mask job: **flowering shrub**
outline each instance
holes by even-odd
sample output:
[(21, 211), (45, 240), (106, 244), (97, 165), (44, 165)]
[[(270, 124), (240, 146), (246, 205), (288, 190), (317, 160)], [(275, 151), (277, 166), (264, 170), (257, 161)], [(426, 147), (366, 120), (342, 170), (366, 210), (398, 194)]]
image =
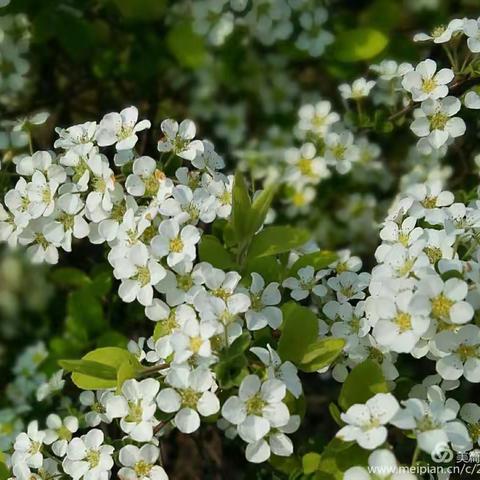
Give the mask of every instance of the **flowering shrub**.
[[(4, 390), (11, 407), (0, 410), (0, 479), (119, 479), (216, 478), (235, 472), (233, 478), (416, 479), (430, 473), (447, 480), (467, 463), (474, 475), (480, 439), (480, 406), (476, 403), (474, 384), (480, 383), (480, 210), (475, 110), (480, 108), (479, 19), (461, 18), (412, 39), (432, 46), (431, 55), (411, 63), (385, 58), (369, 67), (368, 75), (337, 83), (332, 97), (297, 98), (296, 120), (280, 142), (282, 130), (260, 140), (244, 141), (245, 124), (226, 120), (215, 126), (212, 140), (197, 135), (198, 123), (179, 115), (160, 118), (138, 105), (55, 128), (51, 113), (39, 111), (4, 126), (0, 210), (0, 241), (29, 261), (22, 268), (40, 283), (52, 283), (45, 303), (67, 291), (62, 324), (52, 322), (12, 364), (15, 377)], [(297, 50), (280, 65), (287, 65), (297, 54), (318, 57), (336, 49), (340, 63), (368, 60), (382, 52), (389, 40), (376, 29), (328, 30), (328, 9), (309, 1), (180, 2), (165, 15), (170, 53), (193, 68), (206, 50), (225, 47), (232, 38), (246, 38), (271, 49), (285, 41)], [(27, 70), (28, 22), (12, 8), (12, 13), (1, 19), (0, 59), (11, 61), (14, 73), (0, 85), (0, 103), (21, 105)], [(178, 475), (175, 464), (188, 458), (172, 451), (183, 443), (183, 451), (193, 452), (192, 438), (201, 457), (217, 466)], [(246, 459), (231, 470), (218, 467), (225, 448)], [(401, 167), (388, 160), (390, 146), (405, 139)], [(288, 105), (269, 99), (259, 107), (264, 114), (284, 112)], [(218, 115), (244, 115), (244, 102)], [(0, 273), (13, 286), (10, 262)], [(214, 434), (218, 444), (212, 449), (206, 434)], [(41, 129), (56, 133), (53, 139), (38, 134)], [(157, 16), (156, 7), (146, 1), (147, 12)], [(187, 14), (192, 22), (186, 26), (177, 19)], [(180, 38), (191, 48), (183, 57)], [(129, 2), (117, 6), (128, 17)]]

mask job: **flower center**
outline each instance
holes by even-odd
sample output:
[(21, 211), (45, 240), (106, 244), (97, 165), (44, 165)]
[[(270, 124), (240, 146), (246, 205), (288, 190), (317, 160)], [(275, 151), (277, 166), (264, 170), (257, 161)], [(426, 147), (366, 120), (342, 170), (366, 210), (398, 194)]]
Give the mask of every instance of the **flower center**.
[(232, 202), (232, 196), (230, 191), (226, 190), (225, 190), (219, 198), (220, 201), (222, 205), (230, 205)]
[(169, 243), (170, 250), (171, 252), (178, 253), (182, 252), (184, 246), (183, 242), (178, 236), (170, 240), (170, 245)]
[(298, 168), (302, 174), (309, 177), (313, 176), (313, 164), (312, 159), (302, 158), (298, 161)]
[(440, 426), (432, 419), (431, 415), (428, 414), (423, 417), (417, 421), (417, 429), (420, 431), (427, 431), (436, 429)]
[(435, 318), (439, 319), (443, 319), (449, 316), (450, 310), (454, 303), (453, 301), (449, 299), (442, 293), (431, 301), (431, 308), (432, 314)]
[(407, 313), (403, 312), (399, 312), (394, 319), (395, 324), (398, 326), (401, 333), (411, 330), (412, 326), (411, 321), (411, 315)]
[(424, 207), (428, 209), (431, 209), (436, 207), (437, 199), (437, 197), (431, 196), (426, 196), (424, 200), (421, 202)]
[(457, 354), (463, 362), (467, 361), (470, 357), (474, 357), (477, 356), (477, 346), (472, 345), (460, 344), (456, 351)]
[(257, 294), (258, 295), (252, 295), (251, 298), (251, 309), (255, 311), (259, 311), (263, 309), (264, 307), (264, 305), (262, 301), (261, 300), (261, 295)]
[(74, 220), (75, 216), (66, 213), (62, 213), (59, 217), (59, 222), (64, 226), (64, 230), (66, 231), (73, 230), (74, 224)]
[(226, 301), (230, 296), (231, 294), (231, 292), (227, 290), (222, 288), (217, 288), (219, 289), (214, 289), (211, 293), (215, 296), (220, 298)]
[(33, 455), (37, 454), (40, 450), (41, 449), (42, 443), (37, 441), (32, 441), (30, 446), (29, 451), (28, 449), (29, 454)]
[(182, 406), (187, 408), (196, 409), (197, 404), (199, 399), (200, 399), (201, 393), (196, 391), (191, 388), (188, 388), (184, 389), (179, 392), (181, 397), (182, 402)]
[(97, 192), (103, 193), (106, 191), (107, 187), (105, 179), (102, 177), (95, 177), (92, 182), (93, 189)]
[(149, 284), (151, 280), (151, 276), (148, 267), (144, 266), (142, 267), (138, 267), (137, 269), (137, 273), (135, 277), (135, 278), (141, 285), (143, 287)]
[(197, 336), (196, 337), (192, 337), (190, 340), (190, 348), (192, 352), (196, 354), (200, 349), (203, 344), (203, 340), (201, 337)]
[(37, 233), (35, 236), (35, 242), (41, 246), (42, 248), (46, 250), (49, 246), (49, 242), (46, 239), (42, 233)]
[(133, 132), (133, 126), (128, 124), (124, 124), (120, 129), (117, 134), (118, 141), (119, 140), (123, 140), (129, 137)]
[(134, 466), (134, 470), (137, 476), (140, 477), (144, 477), (148, 476), (153, 466), (153, 465), (148, 463), (143, 460), (138, 461)]
[(62, 425), (56, 432), (60, 439), (70, 441), (72, 437), (72, 433), (68, 429), (66, 426)]
[(442, 258), (442, 252), (440, 248), (439, 247), (435, 247), (429, 246), (430, 247), (425, 247), (424, 250), (425, 253), (429, 259), (430, 263), (434, 264)]
[(139, 423), (142, 421), (143, 413), (143, 409), (140, 400), (136, 401), (137, 402), (129, 401), (128, 404), (129, 412), (125, 419), (128, 422), (135, 423)]
[(444, 130), (444, 129), (449, 118), (445, 113), (441, 112), (437, 112), (430, 117), (430, 126), (432, 130)]
[(471, 437), (474, 442), (476, 442), (480, 437), (480, 423), (477, 423), (473, 424), (467, 424), (467, 427)]
[(247, 414), (250, 415), (257, 415), (261, 416), (266, 403), (258, 393), (247, 400), (246, 403)]
[(432, 78), (426, 78), (428, 79), (424, 79), (422, 83), (422, 90), (426, 93), (431, 93), (437, 86), (437, 85), (436, 81)]
[(292, 200), (293, 204), (298, 207), (300, 207), (306, 204), (306, 199), (303, 193), (298, 191), (293, 195)]
[(415, 263), (415, 259), (407, 259), (404, 264), (397, 270), (399, 275), (401, 276), (405, 276), (410, 273)]
[(97, 450), (90, 449), (92, 450), (88, 450), (86, 454), (86, 458), (90, 466), (90, 470), (98, 466), (100, 462), (100, 452)]
[(48, 204), (51, 202), (52, 198), (52, 196), (50, 188), (47, 187), (42, 190), (42, 202), (46, 204)]
[(159, 181), (156, 174), (157, 170), (156, 169), (155, 173), (143, 179), (143, 182), (145, 186), (145, 195), (151, 197), (155, 196), (157, 193), (159, 189)]
[(183, 275), (185, 276), (181, 276), (177, 277), (177, 284), (178, 288), (184, 291), (188, 291), (193, 285), (193, 281), (190, 275)]
[(344, 157), (346, 150), (346, 146), (345, 146), (341, 144), (337, 144), (339, 145), (335, 145), (331, 150), (332, 153), (334, 157), (338, 160), (344, 159), (342, 158)]

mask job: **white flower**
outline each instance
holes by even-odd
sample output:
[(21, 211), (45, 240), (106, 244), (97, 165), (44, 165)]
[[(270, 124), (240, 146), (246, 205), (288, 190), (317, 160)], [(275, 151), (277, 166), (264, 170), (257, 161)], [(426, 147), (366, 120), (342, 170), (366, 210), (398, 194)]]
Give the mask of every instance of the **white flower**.
[(371, 297), (366, 301), (369, 308), (370, 318), (374, 318), (375, 323), (373, 334), (376, 340), (381, 344), (396, 352), (411, 352), (421, 337), (428, 330), (430, 323), (428, 316), (418, 314), (416, 315), (411, 313), (410, 304), (412, 297), (412, 292), (407, 290), (399, 293), (396, 297), (391, 298), (387, 297)]
[(411, 302), (411, 311), (416, 314), (423, 315), (431, 315), (438, 322), (446, 322), (450, 324), (463, 324), (468, 322), (473, 316), (474, 312), (472, 307), (468, 302), (464, 300), (468, 292), (468, 287), (465, 282), (457, 278), (450, 278), (444, 282), (439, 275), (431, 274), (426, 276), (419, 281), (417, 291)]
[(258, 330), (268, 325), (273, 329), (278, 329), (282, 321), (282, 313), (280, 308), (273, 306), (280, 303), (281, 299), (281, 295), (279, 289), (279, 285), (276, 281), (265, 286), (265, 282), (261, 276), (256, 273), (251, 273), (252, 280), (250, 288), (250, 294), (251, 304), (250, 308), (245, 314), (246, 323), (249, 330)]
[(84, 217), (85, 209), (82, 201), (79, 195), (73, 194), (63, 194), (56, 203), (57, 209), (54, 215), (54, 220), (46, 225), (44, 231), (45, 239), (57, 245), (61, 245), (64, 250), (71, 251), (72, 237), (80, 239), (89, 235), (89, 226)]
[(220, 408), (219, 400), (211, 390), (214, 385), (212, 374), (207, 368), (199, 367), (192, 371), (188, 367), (180, 366), (171, 368), (166, 377), (166, 383), (171, 386), (161, 390), (157, 397), (157, 402), (160, 409), (167, 413), (176, 413), (174, 420), (176, 426), (182, 433), (191, 433), (197, 430), (200, 425), (200, 415), (207, 417), (218, 412)]
[(136, 159), (133, 164), (133, 174), (129, 175), (126, 180), (125, 187), (128, 193), (134, 196), (141, 197), (145, 196), (150, 197), (157, 197), (161, 183), (166, 180), (163, 172), (157, 168), (157, 162), (152, 158), (147, 156), (143, 156)]
[(137, 123), (138, 117), (138, 111), (136, 107), (131, 106), (122, 110), (120, 113), (114, 112), (105, 115), (99, 125), (96, 134), (96, 139), (99, 146), (108, 146), (116, 144), (116, 150), (128, 150), (134, 147), (138, 139), (136, 133), (151, 127), (150, 120), (143, 120)]
[(322, 157), (316, 156), (316, 151), (315, 146), (309, 142), (302, 145), (301, 149), (293, 148), (288, 149), (285, 153), (285, 159), (289, 166), (286, 172), (286, 178), (289, 182), (294, 183), (300, 180), (316, 183), (320, 181), (323, 178), (327, 178), (330, 174), (325, 161)]
[(335, 167), (338, 173), (345, 174), (350, 171), (352, 167), (352, 163), (359, 160), (359, 148), (353, 144), (354, 138), (352, 133), (348, 131), (344, 131), (339, 133), (332, 132), (327, 134), (325, 138), (325, 158), (327, 163)]
[(467, 92), (464, 98), (464, 104), (467, 108), (472, 109), (480, 109), (480, 95), (476, 92), (472, 90), (472, 91)]
[(63, 461), (62, 465), (65, 472), (75, 480), (82, 478), (86, 480), (101, 480), (106, 479), (114, 463), (112, 457), (114, 450), (112, 446), (103, 444), (104, 440), (104, 435), (102, 431), (98, 429), (93, 429), (81, 437), (72, 439), (67, 448), (66, 457)]
[(409, 71), (413, 70), (413, 66), (409, 63), (402, 63), (398, 64), (395, 60), (383, 60), (377, 65), (373, 65), (369, 68), (378, 74), (380, 79), (386, 81), (390, 81), (403, 76)]
[(199, 151), (201, 152), (204, 148), (203, 143), (199, 140), (193, 140), (196, 133), (195, 123), (188, 119), (184, 120), (179, 124), (170, 118), (161, 122), (161, 129), (165, 136), (165, 138), (159, 141), (157, 147), (160, 152), (172, 152), (180, 157), (191, 161), (195, 159)]
[(448, 92), (447, 84), (453, 80), (454, 74), (452, 70), (447, 68), (443, 68), (436, 73), (437, 65), (435, 61), (430, 59), (426, 59), (418, 64), (414, 70), (405, 74), (402, 81), (402, 85), (407, 91), (411, 93), (413, 101), (422, 101), (428, 98), (437, 99), (447, 96)]
[(476, 383), (480, 382), (480, 329), (475, 325), (470, 324), (462, 327), (457, 331), (443, 331), (436, 335), (434, 339), (435, 346), (441, 354), (441, 358), (436, 361), (436, 371), (446, 380), (457, 380), (463, 375), (469, 382)]
[(106, 413), (106, 405), (108, 401), (114, 394), (110, 391), (98, 391), (95, 393), (91, 391), (84, 391), (80, 393), (79, 400), (82, 406), (90, 407), (91, 410), (85, 414), (85, 420), (88, 426), (94, 427), (102, 423), (111, 424), (112, 418)]
[(287, 406), (283, 402), (286, 392), (285, 384), (281, 381), (277, 379), (271, 379), (267, 380), (262, 383), (257, 375), (249, 375), (243, 379), (239, 389), (238, 396), (230, 396), (222, 407), (222, 414), (225, 419), (237, 426), (238, 433), (243, 440), (248, 443), (256, 442), (263, 438), (273, 428), (278, 428), (284, 426), (288, 423), (290, 416)]
[(480, 28), (478, 19), (469, 19), (464, 22), (463, 26), (463, 30), (466, 36), (468, 37), (467, 42), (468, 47), (472, 53), (480, 53)]
[(108, 416), (112, 418), (121, 418), (120, 425), (123, 431), (129, 435), (134, 440), (140, 442), (147, 442), (151, 440), (153, 436), (153, 427), (158, 423), (154, 415), (156, 411), (155, 396), (157, 395), (160, 385), (158, 381), (152, 378), (148, 378), (141, 381), (130, 379), (125, 381), (121, 388), (122, 395), (116, 395), (109, 398), (106, 403), (106, 411)]
[(31, 203), (29, 210), (33, 218), (37, 218), (41, 216), (49, 216), (53, 212), (55, 205), (55, 200), (54, 196), (59, 185), (56, 181), (47, 179), (43, 173), (37, 170), (32, 176), (32, 182), (27, 185), (27, 194)]
[(286, 425), (271, 430), (266, 437), (252, 443), (248, 443), (245, 452), (246, 459), (250, 462), (255, 463), (260, 463), (265, 461), (273, 454), (279, 456), (290, 457), (293, 452), (293, 444), (289, 437), (285, 434), (289, 433), (293, 433), (300, 427), (300, 418), (297, 414), (290, 417), (289, 421)]
[(315, 104), (306, 104), (301, 107), (298, 113), (299, 118), (298, 127), (302, 132), (311, 132), (322, 137), (324, 136), (329, 129), (331, 125), (339, 121), (340, 117), (336, 112), (331, 111), (331, 103), (328, 101), (321, 101)]
[(283, 281), (282, 285), (286, 288), (292, 290), (291, 297), (298, 301), (302, 300), (308, 297), (311, 292), (316, 295), (322, 297), (326, 295), (327, 291), (326, 286), (317, 284), (320, 279), (324, 276), (324, 272), (320, 271), (316, 275), (313, 266), (305, 266), (307, 267), (300, 268), (297, 273), (298, 278), (290, 277)]
[(299, 398), (302, 392), (302, 384), (298, 376), (298, 370), (292, 362), (288, 361), (282, 362), (277, 352), (268, 344), (267, 348), (253, 347), (249, 350), (258, 357), (267, 368), (268, 378), (272, 379), (277, 378), (283, 382), (288, 390), (295, 398)]
[(59, 137), (54, 143), (54, 147), (57, 148), (69, 149), (78, 145), (85, 144), (93, 144), (97, 128), (96, 122), (85, 122), (87, 123), (72, 126), (66, 129), (56, 128), (55, 130)]
[(460, 406), (458, 402), (451, 398), (447, 399), (439, 386), (433, 386), (428, 389), (428, 402), (420, 399), (411, 398), (402, 402), (404, 409), (400, 409), (391, 423), (400, 428), (408, 430), (413, 430), (416, 435), (418, 447), (428, 453), (434, 452), (436, 448), (451, 442), (452, 448), (456, 451), (464, 452), (473, 446), (466, 427), (456, 419)]
[(167, 257), (167, 264), (172, 267), (182, 262), (195, 260), (196, 256), (196, 245), (200, 239), (200, 233), (199, 229), (192, 225), (185, 225), (181, 229), (177, 221), (172, 219), (161, 222), (158, 229), (159, 234), (153, 238), (151, 243), (152, 251), (159, 258)]
[(354, 300), (360, 300), (364, 299), (366, 294), (362, 291), (369, 285), (370, 275), (365, 272), (359, 274), (346, 271), (348, 272), (342, 272), (335, 277), (332, 277), (328, 279), (327, 283), (330, 288), (336, 292), (337, 299), (340, 303)]
[(380, 393), (369, 399), (365, 404), (357, 404), (350, 406), (346, 413), (341, 414), (342, 420), (347, 424), (337, 433), (337, 437), (345, 441), (356, 441), (361, 447), (369, 450), (373, 450), (385, 442), (387, 437), (387, 430), (385, 426), (395, 415), (399, 409), (399, 404), (395, 397), (391, 394)]
[(392, 452), (386, 449), (378, 449), (371, 453), (368, 459), (368, 469), (360, 466), (354, 466), (345, 471), (343, 480), (415, 480), (418, 478), (412, 473), (404, 472), (400, 470), (398, 463)]
[(160, 450), (155, 446), (151, 444), (147, 444), (139, 448), (133, 445), (127, 445), (122, 448), (119, 453), (119, 458), (120, 462), (123, 466), (118, 473), (119, 480), (168, 480), (168, 476), (163, 468), (156, 464), (159, 458)]
[(211, 322), (200, 322), (194, 318), (189, 318), (182, 326), (181, 330), (173, 333), (170, 339), (171, 344), (175, 353), (174, 358), (175, 363), (182, 363), (187, 361), (194, 355), (204, 358), (209, 358), (212, 354), (212, 350), (210, 342), (210, 338), (216, 333), (216, 325)]
[(140, 243), (130, 248), (127, 258), (116, 263), (114, 271), (114, 276), (118, 279), (122, 280), (119, 290), (119, 294), (123, 301), (128, 303), (137, 299), (142, 305), (146, 306), (151, 304), (153, 299), (153, 285), (157, 284), (166, 274), (164, 267), (156, 260), (151, 258), (147, 247)]
[(27, 254), (33, 263), (41, 263), (45, 262), (50, 264), (54, 264), (58, 263), (59, 254), (57, 249), (58, 245), (47, 240), (44, 234), (45, 228), (51, 224), (53, 221), (46, 218), (39, 218), (31, 221), (28, 225), (21, 233), (18, 240), (21, 245), (29, 245), (27, 249)]
[(371, 89), (375, 86), (376, 82), (374, 81), (367, 81), (364, 77), (356, 79), (351, 85), (345, 83), (340, 85), (339, 88), (342, 97), (347, 100), (350, 99), (357, 100), (361, 98), (366, 97), (370, 94)]
[(206, 170), (212, 173), (216, 172), (215, 171), (223, 169), (225, 165), (223, 158), (215, 152), (213, 144), (206, 140), (201, 141), (203, 145), (203, 149), (198, 149), (195, 157), (192, 161), (192, 165), (199, 170)]
[(202, 183), (208, 192), (216, 198), (216, 216), (220, 218), (227, 218), (230, 216), (232, 208), (232, 199), (233, 175), (227, 176), (218, 173), (211, 177), (207, 175), (203, 175), (202, 179)]
[(68, 442), (72, 439), (72, 435), (77, 431), (79, 426), (78, 419), (73, 416), (67, 416), (62, 420), (57, 414), (51, 414), (47, 417), (46, 422), (48, 429), (46, 432), (45, 443), (52, 445), (52, 449), (55, 455), (61, 457), (65, 456), (67, 450)]
[(452, 19), (447, 26), (438, 26), (432, 31), (430, 35), (423, 33), (419, 33), (414, 36), (413, 39), (415, 42), (428, 41), (432, 41), (437, 44), (440, 44), (449, 42), (454, 34), (464, 29), (466, 22), (462, 19)]
[(432, 148), (437, 150), (446, 143), (450, 138), (456, 138), (463, 135), (466, 129), (465, 122), (459, 117), (453, 117), (460, 110), (461, 104), (459, 99), (455, 97), (449, 96), (439, 100), (434, 100), (430, 98), (422, 102), (421, 108), (414, 111), (414, 115), (415, 119), (410, 126), (411, 129), (417, 136), (422, 137), (417, 144), (418, 148), (422, 153), (429, 154)]
[(215, 218), (215, 198), (202, 188), (198, 188), (193, 191), (187, 186), (183, 185), (178, 185), (172, 189), (172, 198), (167, 198), (160, 206), (159, 211), (163, 216), (171, 217), (179, 224), (188, 222), (195, 225), (200, 221), (207, 223), (211, 223)]
[(14, 445), (14, 452), (12, 456), (12, 461), (14, 464), (19, 463), (24, 463), (29, 467), (38, 468), (42, 465), (43, 459), (43, 455), (41, 451), (42, 446), (45, 442), (46, 432), (38, 429), (38, 421), (34, 421), (28, 424), (27, 432), (22, 432), (16, 437)]
[(462, 406), (460, 413), (460, 417), (468, 424), (467, 426), (468, 430), (474, 444), (475, 443), (480, 444), (480, 405), (473, 403), (467, 403)]

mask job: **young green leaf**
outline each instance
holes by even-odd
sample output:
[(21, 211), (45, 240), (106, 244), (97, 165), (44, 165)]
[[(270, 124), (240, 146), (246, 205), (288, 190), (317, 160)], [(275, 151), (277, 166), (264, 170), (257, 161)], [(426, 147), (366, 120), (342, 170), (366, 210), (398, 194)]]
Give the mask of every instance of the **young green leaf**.
[(218, 238), (212, 235), (203, 235), (199, 247), (199, 256), (200, 260), (210, 263), (215, 267), (225, 270), (233, 270), (238, 268), (232, 256), (224, 247), (218, 239)]
[(334, 252), (328, 251), (318, 251), (303, 255), (296, 261), (294, 263), (288, 272), (288, 276), (295, 276), (299, 269), (309, 265), (313, 266), (316, 271), (326, 268), (338, 259), (338, 255)]
[(271, 185), (267, 187), (257, 195), (252, 204), (251, 229), (253, 235), (258, 229), (262, 227), (278, 187), (275, 185)]
[(315, 314), (309, 308), (301, 306), (293, 302), (289, 302), (282, 307), (283, 316), (282, 333), (278, 345), (278, 352), (283, 361), (289, 360), (298, 365), (301, 363), (302, 359), (306, 353), (309, 345), (313, 339), (317, 338), (318, 334), (318, 322)]
[(342, 352), (345, 345), (345, 340), (341, 338), (322, 338), (308, 345), (298, 367), (303, 371), (308, 372), (314, 372), (325, 367), (330, 365)]
[(389, 390), (381, 368), (379, 364), (372, 360), (366, 360), (355, 367), (347, 377), (342, 387), (339, 397), (339, 404), (342, 409), (347, 410), (351, 405), (359, 403), (364, 403), (373, 396), (378, 393), (387, 393)]
[(248, 253), (248, 260), (266, 256), (274, 255), (289, 251), (293, 249), (301, 246), (308, 242), (310, 235), (307, 230), (285, 226), (270, 226), (259, 232), (252, 240)]
[(237, 171), (234, 181), (232, 193), (232, 213), (231, 220), (233, 228), (237, 241), (241, 245), (247, 245), (254, 232), (252, 234), (250, 225), (251, 209), (251, 202), (246, 183), (244, 177), (241, 172)]

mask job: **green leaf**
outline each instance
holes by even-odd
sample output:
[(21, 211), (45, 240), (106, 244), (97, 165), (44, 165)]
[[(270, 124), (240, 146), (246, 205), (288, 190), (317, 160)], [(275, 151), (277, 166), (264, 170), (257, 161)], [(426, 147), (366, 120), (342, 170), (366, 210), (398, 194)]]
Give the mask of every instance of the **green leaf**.
[(117, 383), (117, 392), (119, 392), (124, 382), (129, 379), (134, 378), (144, 369), (136, 357), (132, 357), (128, 358), (122, 363), (118, 369), (116, 377)]
[(178, 23), (168, 33), (166, 39), (166, 44), (171, 53), (175, 56), (178, 62), (185, 67), (196, 68), (202, 65), (206, 56), (206, 51), (203, 39), (194, 32), (190, 23)]
[(210, 263), (215, 267), (225, 270), (233, 270), (237, 268), (234, 260), (232, 256), (224, 247), (218, 239), (218, 238), (212, 235), (203, 235), (199, 247), (199, 256), (200, 260)]
[(252, 213), (250, 221), (251, 223), (250, 229), (253, 235), (260, 228), (261, 228), (264, 222), (274, 197), (277, 190), (277, 185), (271, 185), (267, 187), (256, 196), (252, 204)]
[(254, 232), (251, 232), (250, 224), (251, 208), (251, 202), (246, 183), (244, 178), (241, 172), (237, 171), (235, 175), (232, 193), (232, 210), (231, 221), (237, 241), (240, 245), (247, 245)]
[(283, 362), (288, 360), (298, 365), (302, 360), (307, 351), (308, 347), (318, 336), (318, 323), (316, 315), (308, 308), (299, 305), (294, 302), (289, 302), (282, 306), (283, 319), (281, 336), (278, 345), (278, 352)]
[(323, 338), (312, 343), (307, 347), (305, 352), (300, 361), (299, 367), (302, 371), (309, 372), (314, 372), (325, 367), (330, 365), (342, 352), (345, 345), (345, 340), (341, 338)]
[(221, 353), (219, 361), (215, 367), (216, 377), (219, 383), (222, 388), (231, 388), (239, 385), (244, 377), (248, 374), (247, 365), (248, 363), (245, 354), (249, 347), (251, 342), (251, 336), (245, 331), (241, 336), (237, 338), (227, 350)]
[(389, 390), (381, 368), (379, 364), (372, 360), (366, 360), (354, 368), (347, 377), (342, 387), (339, 397), (339, 404), (342, 409), (346, 410), (351, 406), (358, 403), (364, 403), (373, 396), (378, 393), (387, 393)]
[(287, 226), (271, 226), (264, 229), (257, 234), (252, 241), (248, 253), (248, 259), (250, 260), (255, 258), (279, 254), (284, 252), (288, 252), (293, 249), (301, 246), (308, 242), (310, 235), (307, 230), (300, 229)]
[(359, 28), (350, 30), (337, 34), (336, 40), (332, 46), (331, 49), (335, 57), (342, 62), (353, 62), (370, 59), (374, 57), (384, 50), (388, 43), (388, 37), (379, 30), (368, 28)]
[(84, 288), (70, 293), (67, 304), (67, 311), (66, 326), (69, 331), (75, 335), (85, 332), (90, 337), (94, 336), (104, 331), (107, 327), (108, 323), (104, 317), (102, 304), (98, 298), (90, 290), (88, 285)]
[(345, 471), (354, 466), (366, 466), (370, 452), (361, 448), (355, 443), (347, 443), (335, 438), (328, 443), (321, 455), (320, 461), (316, 471), (315, 480), (343, 480)]
[(329, 411), (332, 417), (339, 426), (343, 426), (345, 424), (344, 423), (341, 419), (341, 413), (338, 407), (335, 403), (331, 402), (329, 405)]
[(288, 276), (294, 276), (297, 274), (298, 270), (306, 266), (312, 266), (317, 271), (326, 268), (338, 259), (338, 255), (334, 252), (328, 251), (318, 251), (303, 255), (293, 264), (289, 271)]
[(319, 467), (321, 459), (321, 455), (315, 452), (310, 452), (302, 456), (302, 463), (303, 471), (306, 475), (307, 474), (315, 473)]
[(56, 268), (51, 274), (51, 278), (53, 282), (59, 286), (64, 287), (73, 287), (77, 288), (86, 286), (91, 284), (91, 280), (86, 273), (76, 268), (70, 267)]
[(80, 389), (91, 390), (113, 388), (117, 387), (117, 378), (120, 368), (125, 362), (129, 362), (134, 365), (138, 362), (135, 356), (127, 350), (116, 347), (104, 347), (92, 351), (83, 356), (81, 360), (88, 361), (91, 363), (96, 363), (101, 364), (106, 367), (111, 367), (115, 374), (112, 378), (107, 379), (100, 377), (95, 374), (89, 373), (74, 372), (72, 375), (72, 380)]
[(254, 272), (260, 274), (266, 283), (277, 282), (281, 282), (282, 276), (283, 266), (275, 256), (270, 256), (268, 257), (262, 257), (258, 258), (248, 259), (244, 270), (243, 271), (245, 279), (247, 276), (250, 281), (250, 274)]
[(83, 360), (59, 360), (60, 366), (67, 371), (73, 373), (78, 373), (94, 377), (105, 380), (113, 380), (117, 378), (117, 373), (116, 369), (110, 366), (95, 361)]

